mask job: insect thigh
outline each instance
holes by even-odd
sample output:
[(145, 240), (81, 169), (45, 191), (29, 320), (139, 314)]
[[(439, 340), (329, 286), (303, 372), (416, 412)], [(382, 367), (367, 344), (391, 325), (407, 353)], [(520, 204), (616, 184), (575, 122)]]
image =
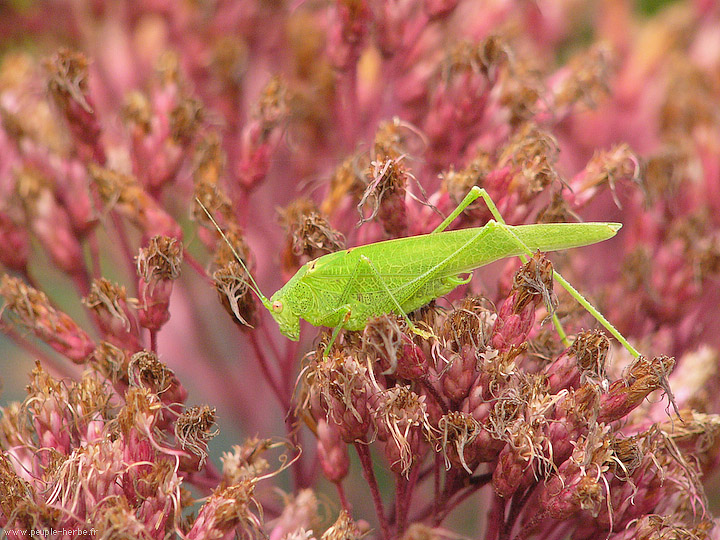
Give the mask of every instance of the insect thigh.
[[(485, 264), (484, 258), (477, 259), (477, 245), (482, 244), (485, 238), (495, 230), (495, 222), (478, 229), (473, 229), (471, 234), (465, 234), (460, 242), (451, 242), (458, 235), (435, 235), (416, 238), (417, 250), (410, 250), (410, 255), (402, 266), (387, 264), (382, 267), (367, 255), (360, 255), (368, 261), (368, 269), (373, 273), (377, 286), (372, 290), (377, 299), (372, 305), (352, 307), (360, 310), (360, 314), (353, 313), (347, 329), (363, 328), (369, 317), (394, 311), (404, 315), (451, 291), (459, 285), (470, 280), (460, 278), (459, 274)], [(425, 254), (430, 255), (424, 259), (412, 257), (413, 251), (420, 255)], [(393, 268), (403, 268), (404, 274), (392, 273)]]

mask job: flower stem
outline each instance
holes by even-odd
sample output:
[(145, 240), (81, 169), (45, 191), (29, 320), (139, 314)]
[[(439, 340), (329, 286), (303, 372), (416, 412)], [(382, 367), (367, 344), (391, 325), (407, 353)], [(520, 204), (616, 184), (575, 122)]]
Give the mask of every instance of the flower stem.
[(290, 411), (290, 403), (284, 395), (279, 385), (271, 371), (261, 347), (254, 332), (249, 332), (248, 335), (259, 365), (264, 376), (276, 396), (284, 411)]
[(335, 486), (337, 490), (339, 499), (340, 499), (341, 507), (349, 513), (351, 512), (351, 508), (348, 501), (342, 482), (334, 482)]
[(382, 538), (385, 540), (390, 540), (391, 536), (388, 522), (384, 512), (383, 503), (380, 495), (379, 488), (373, 469), (373, 465), (368, 445), (363, 441), (356, 441), (354, 445), (361, 462), (363, 476), (368, 483), (382, 532)]

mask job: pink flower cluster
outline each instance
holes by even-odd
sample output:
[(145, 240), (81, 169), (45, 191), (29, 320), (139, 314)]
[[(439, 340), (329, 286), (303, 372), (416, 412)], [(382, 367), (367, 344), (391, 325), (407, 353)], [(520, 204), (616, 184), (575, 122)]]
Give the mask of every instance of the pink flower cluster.
[[(4, 404), (0, 418), (0, 526), (8, 537), (192, 538), (297, 540), (482, 538), (486, 540), (720, 538), (717, 497), (707, 487), (720, 468), (720, 354), (720, 100), (720, 8), (711, 0), (675, 1), (651, 14), (640, 12), (644, 2), (419, 0), (231, 1), (27, 0), (0, 5), (0, 310), (3, 334), (16, 346), (0, 362), (8, 374), (19, 357), (36, 362), (23, 402)], [(303, 323), (300, 343), (285, 339), (252, 290), (275, 291), (307, 261), (349, 247), (431, 232), (474, 186), (485, 188), (508, 223), (616, 221), (624, 225), (616, 237), (599, 245), (478, 268), (471, 282), (409, 315), (389, 314), (369, 321), (363, 330), (332, 335)], [(644, 354), (636, 357), (595, 328), (597, 322), (554, 282), (553, 268), (559, 269)], [(479, 227), (491, 217), (485, 205), (472, 204), (450, 228)]]

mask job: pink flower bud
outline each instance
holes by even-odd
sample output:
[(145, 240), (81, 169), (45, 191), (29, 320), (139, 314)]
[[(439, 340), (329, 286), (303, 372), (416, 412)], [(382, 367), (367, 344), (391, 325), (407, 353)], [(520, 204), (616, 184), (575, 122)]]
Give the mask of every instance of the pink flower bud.
[(492, 348), (502, 351), (525, 342), (535, 320), (535, 310), (544, 301), (551, 309), (555, 302), (553, 291), (553, 272), (551, 262), (538, 252), (515, 274), (513, 288), (510, 295), (503, 304), (498, 313), (491, 339)]
[(157, 236), (150, 239), (148, 247), (141, 249), (136, 259), (138, 275), (140, 276), (139, 285), (140, 305), (138, 311), (139, 322), (143, 326), (154, 331), (159, 330), (170, 318), (169, 307), (170, 297), (173, 287), (173, 283), (179, 276), (183, 255), (182, 246), (175, 238), (161, 237)]
[(493, 473), (493, 486), (495, 491), (500, 497), (509, 498), (516, 492), (522, 481), (529, 466), (527, 459), (519, 456), (516, 451), (509, 446), (506, 446), (499, 454), (498, 461)]
[(138, 227), (146, 237), (159, 236), (165, 236), (175, 238), (182, 238), (182, 232), (179, 225), (143, 188), (133, 177), (91, 163), (87, 168), (92, 180), (96, 183), (101, 196), (106, 203), (110, 204)]
[(289, 112), (286, 84), (278, 77), (271, 80), (263, 90), (253, 117), (243, 129), (241, 134), (239, 147), (233, 168), (240, 185), (247, 190), (251, 190), (264, 179), (270, 166), (272, 154), (276, 149), (281, 139)]
[(379, 366), (383, 374), (407, 380), (418, 380), (427, 374), (429, 365), (423, 351), (406, 335), (409, 331), (403, 318), (388, 315), (369, 320), (363, 333), (362, 350)]
[(79, 156), (84, 161), (93, 161), (101, 163), (105, 162), (105, 152), (101, 142), (101, 130), (96, 117), (91, 98), (88, 91), (88, 59), (81, 53), (74, 52), (67, 49), (61, 49), (53, 58), (47, 61), (46, 68), (49, 74), (48, 89), (56, 104), (65, 118), (71, 133), (76, 142)]
[(77, 363), (85, 363), (95, 348), (95, 344), (85, 332), (66, 314), (55, 309), (45, 294), (26, 285), (21, 280), (3, 274), (0, 284), (0, 295), (4, 296), (6, 309), (16, 318), (17, 322), (30, 329), (35, 335), (57, 351)]
[(126, 121), (130, 124), (133, 144), (133, 170), (140, 181), (150, 192), (155, 193), (166, 184), (174, 180), (182, 164), (184, 155), (183, 150), (190, 142), (199, 126), (202, 110), (199, 103), (192, 98), (184, 95), (176, 78), (177, 74), (173, 72), (162, 79), (161, 87), (153, 90), (150, 100), (138, 92), (132, 93), (128, 96), (123, 110)]
[(135, 310), (131, 308), (131, 303), (128, 298), (124, 287), (112, 283), (104, 278), (93, 280), (89, 294), (83, 299), (83, 303), (94, 313), (100, 326), (106, 335), (106, 339), (116, 345), (134, 351), (142, 348)]
[(16, 190), (24, 205), (31, 229), (51, 256), (56, 264), (64, 271), (75, 276), (83, 275), (85, 270), (83, 253), (78, 235), (73, 231), (67, 211), (58, 203), (48, 184), (48, 179), (33, 169), (23, 169), (17, 176)]
[(329, 253), (345, 249), (345, 240), (343, 235), (332, 228), (327, 219), (319, 213), (315, 203), (309, 199), (303, 197), (295, 200), (282, 210), (280, 219), (287, 232), (286, 246), (282, 256), (282, 265), (284, 274), (289, 278), (298, 270), (303, 263)]
[(627, 144), (619, 144), (607, 151), (597, 152), (586, 165), (584, 170), (577, 174), (570, 182), (571, 191), (563, 197), (575, 211), (581, 208), (598, 193), (599, 189), (607, 184), (614, 198), (617, 183), (625, 181), (638, 181), (640, 170), (639, 158), (635, 155)]
[(328, 34), (328, 43), (327, 52), (334, 67), (339, 70), (345, 70), (354, 69), (365, 41), (372, 12), (367, 4), (366, 0), (336, 0), (330, 15), (330, 22)]
[(339, 429), (333, 422), (329, 422), (321, 418), (317, 422), (318, 445), (318, 454), (323, 471), (326, 477), (332, 482), (336, 483), (341, 481), (347, 476), (350, 464), (347, 446), (341, 439)]
[(572, 345), (543, 370), (547, 376), (550, 392), (557, 393), (562, 389), (579, 387), (581, 381), (589, 380), (601, 384), (605, 379), (605, 363), (610, 346), (610, 342), (602, 331), (586, 331), (579, 333)]
[(628, 368), (622, 379), (613, 382), (607, 393), (601, 396), (600, 409), (598, 417), (598, 422), (612, 422), (625, 416), (636, 407), (653, 391), (659, 388), (668, 389), (667, 379), (675, 364), (674, 358), (662, 356), (648, 360), (643, 357), (638, 358)]
[(236, 527), (245, 532), (262, 530), (262, 521), (253, 511), (256, 505), (255, 498), (255, 489), (257, 481), (253, 479), (248, 479), (235, 484), (218, 488), (200, 509), (192, 527), (186, 534), (187, 540), (201, 540), (211, 538), (229, 538), (235, 535)]
[[(294, 531), (302, 531), (306, 529), (310, 530), (317, 525), (320, 520), (319, 509), (320, 511), (320, 502), (317, 497), (311, 489), (304, 489), (299, 491), (296, 496), (290, 496), (286, 498), (285, 505), (282, 514), (276, 522), (272, 530), (269, 535), (269, 540), (286, 540), (294, 538), (291, 534)], [(298, 540), (311, 540), (310, 536), (304, 537), (299, 535)]]
[(0, 263), (9, 269), (21, 272), (26, 271), (30, 248), (30, 242), (28, 232), (17, 224), (4, 212), (0, 211)]
[(458, 4), (460, 0), (425, 0), (424, 5), (427, 15), (432, 19), (437, 19), (446, 17), (451, 14)]
[[(131, 387), (146, 388), (158, 396), (162, 403), (177, 410), (187, 397), (187, 391), (180, 382), (173, 371), (160, 361), (155, 353), (143, 350), (132, 355), (128, 368), (128, 380)], [(174, 418), (171, 413), (168, 418)]]
[(584, 509), (597, 509), (604, 498), (602, 487), (595, 478), (585, 475), (576, 477), (569, 481), (566, 479), (565, 484), (561, 483), (559, 477), (555, 477), (547, 483), (543, 492), (542, 504), (546, 509), (551, 518), (559, 520), (566, 519)]
[(385, 448), (385, 453), (390, 463), (391, 470), (407, 477), (414, 462), (420, 459), (419, 449), (423, 438), (423, 433), (430, 430), (425, 401), (425, 396), (420, 396), (405, 386), (395, 386), (384, 391), (376, 396), (374, 407), (375, 424), (378, 430), (378, 438), (383, 441), (387, 441)]
[(434, 436), (435, 449), (441, 453), (445, 460), (446, 469), (450, 468), (451, 464), (458, 468), (463, 468), (466, 474), (471, 474), (481, 462), (488, 461), (486, 451), (488, 447), (482, 444), (487, 440), (483, 435), (487, 435), (480, 423), (469, 414), (458, 412), (450, 412), (439, 420)]
[(369, 400), (375, 394), (367, 367), (352, 357), (338, 354), (335, 349), (327, 357), (319, 353), (306, 369), (303, 375), (304, 397), (303, 408), (312, 409), (313, 415), (324, 414), (328, 422), (334, 422), (343, 441), (347, 443), (363, 440), (372, 424)]
[(464, 346), (459, 354), (453, 354), (448, 357), (449, 365), (444, 372), (442, 379), (442, 393), (453, 402), (459, 402), (467, 396), (478, 375), (477, 370), (477, 365), (478, 361), (475, 355), (475, 350), (469, 346)]
[[(405, 201), (408, 178), (400, 159), (380, 153), (372, 162), (366, 174), (367, 185), (357, 207), (362, 217), (360, 223), (366, 223), (377, 218), (383, 225), (386, 235), (390, 237), (398, 237), (405, 236), (408, 228), (407, 217), (407, 210)], [(365, 210), (367, 206), (371, 207), (369, 213)], [(376, 147), (379, 144), (376, 138)]]

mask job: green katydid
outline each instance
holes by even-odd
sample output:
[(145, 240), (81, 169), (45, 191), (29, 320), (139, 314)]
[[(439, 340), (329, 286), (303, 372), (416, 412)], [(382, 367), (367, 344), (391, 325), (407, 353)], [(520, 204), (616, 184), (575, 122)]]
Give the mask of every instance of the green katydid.
[[(407, 318), (407, 314), (469, 281), (472, 270), (497, 260), (518, 255), (524, 260), (536, 250), (551, 251), (590, 245), (613, 237), (623, 225), (609, 222), (539, 224), (516, 226), (507, 225), (487, 192), (475, 186), (452, 213), (430, 234), (390, 240), (347, 249), (322, 256), (303, 265), (291, 279), (269, 299), (264, 296), (239, 256), (235, 255), (250, 277), (251, 288), (276, 321), (282, 334), (294, 341), (299, 340), (301, 318), (313, 325), (335, 328), (326, 354), (340, 329), (359, 330), (364, 328), (370, 318), (393, 312), (406, 317), (411, 328), (421, 334)], [(448, 231), (443, 231), (468, 205), (482, 197), (495, 218), (482, 227)], [(575, 289), (559, 273), (554, 272), (555, 279), (637, 358), (638, 353), (616, 329)], [(555, 321), (562, 338), (566, 339), (560, 325)]]

